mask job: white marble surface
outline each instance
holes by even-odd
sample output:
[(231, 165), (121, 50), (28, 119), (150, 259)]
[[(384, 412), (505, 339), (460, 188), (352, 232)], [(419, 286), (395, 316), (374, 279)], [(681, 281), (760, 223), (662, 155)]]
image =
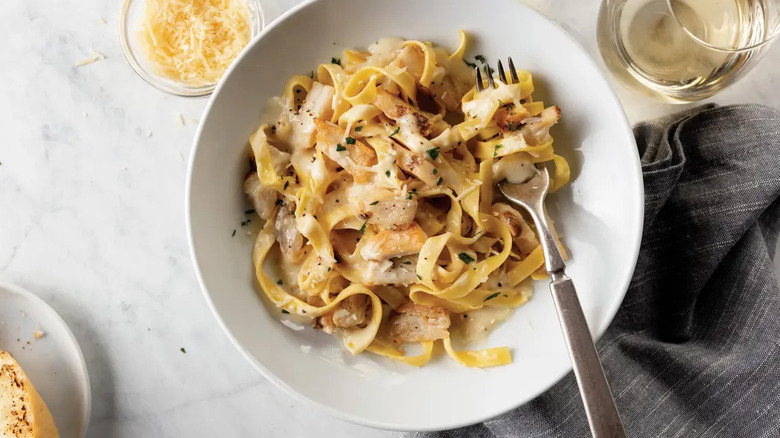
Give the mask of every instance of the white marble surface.
[[(56, 309), (72, 328), (84, 351), (92, 381), (93, 409), (89, 437), (241, 436), (387, 436), (393, 433), (372, 430), (333, 419), (285, 394), (263, 379), (229, 342), (210, 313), (196, 282), (186, 243), (183, 212), (185, 169), (197, 120), (207, 101), (182, 99), (164, 95), (142, 82), (125, 63), (118, 41), (119, 1), (75, 0), (12, 0), (3, 2), (0, 23), (5, 35), (0, 41), (0, 134), (0, 279), (18, 284), (40, 295)], [(780, 84), (780, 45), (775, 46), (760, 65), (738, 84), (712, 100), (719, 103), (756, 102), (779, 107), (777, 89)], [(559, 22), (596, 57), (595, 27), (598, 0), (528, 0), (535, 7)], [(680, 109), (618, 91), (632, 122)], [(267, 0), (269, 19), (295, 4), (298, 0)], [(105, 60), (76, 69), (74, 63), (90, 56), (92, 49), (107, 56)], [(181, 127), (175, 115), (181, 113), (189, 123)]]

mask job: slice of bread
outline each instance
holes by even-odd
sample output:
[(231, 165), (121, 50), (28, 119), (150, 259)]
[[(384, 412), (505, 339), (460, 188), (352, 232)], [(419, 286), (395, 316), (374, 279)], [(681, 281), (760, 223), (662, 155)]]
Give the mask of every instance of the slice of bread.
[(0, 437), (27, 438), (59, 438), (58, 432), (51, 414), (48, 408), (36, 390), (29, 378), (21, 367), (9, 353), (0, 350)]

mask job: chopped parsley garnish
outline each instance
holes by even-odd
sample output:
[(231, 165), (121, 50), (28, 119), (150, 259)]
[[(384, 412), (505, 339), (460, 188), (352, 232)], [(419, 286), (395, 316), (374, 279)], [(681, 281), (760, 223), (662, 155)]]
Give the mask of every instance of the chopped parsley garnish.
[(476, 55), (475, 58), (478, 61), (484, 64), (486, 64), (486, 60), (483, 55)]
[(400, 131), (400, 127), (398, 127), (390, 134), (390, 138), (391, 137), (395, 135)]
[(367, 221), (365, 222), (364, 222), (359, 231), (362, 234), (364, 234), (367, 225)]
[(277, 281), (276, 284), (278, 285), (282, 285), (283, 283), (281, 279)]
[(334, 64), (341, 65), (341, 61), (340, 58), (331, 57), (331, 63)]
[(333, 269), (330, 267), (329, 267), (327, 268), (327, 272), (329, 272)]
[(407, 265), (413, 264), (410, 262), (412, 261), (407, 260), (402, 264)]
[(289, 181), (286, 181), (283, 187), (283, 190), (286, 190), (287, 189), (289, 185)]
[(426, 153), (430, 156), (432, 160), (436, 160), (439, 155), (440, 149), (439, 147), (435, 147), (426, 151)]
[(358, 126), (353, 129), (357, 132), (358, 132), (362, 131), (363, 127), (364, 126)]
[(438, 174), (438, 169), (434, 168), (433, 173), (434, 175)]
[(342, 144), (338, 143), (336, 147), (336, 151), (342, 152), (340, 151), (346, 151), (347, 149)]
[(421, 282), (422, 278), (420, 275), (419, 275), (417, 275), (418, 280), (420, 280)]
[(244, 227), (242, 226), (247, 226), (251, 221), (251, 219), (247, 219), (247, 220), (241, 222), (241, 226)]
[(464, 63), (468, 66), (472, 68), (476, 68), (477, 67), (475, 63), (470, 62), (465, 59), (463, 59)]
[(385, 173), (387, 177), (390, 177), (391, 173), (388, 169)]
[(500, 144), (496, 144), (494, 147), (494, 152), (493, 156), (496, 157), (497, 155), (498, 149), (499, 149), (503, 146)]
[(255, 209), (250, 209), (245, 211), (245, 215), (247, 215), (252, 214), (256, 212)]
[(411, 200), (413, 196), (414, 192), (410, 192), (412, 191), (408, 192), (407, 200)]
[(349, 145), (354, 145), (356, 142), (355, 138), (351, 137), (347, 137), (346, 139), (346, 143)]
[(483, 301), (484, 302), (488, 301), (497, 297), (500, 295), (500, 292), (496, 292), (486, 297)]
[(236, 229), (234, 229), (232, 233), (231, 237), (234, 237), (236, 234)]
[(508, 295), (506, 294), (502, 295), (506, 298), (508, 298)]
[(378, 204), (379, 201), (375, 201), (369, 204), (369, 205), (373, 206)]
[(282, 309), (281, 312), (283, 314), (289, 314), (290, 312), (285, 309)]
[(181, 347), (180, 350), (180, 352), (186, 354), (186, 349), (183, 347)]
[(443, 177), (439, 177), (437, 181), (437, 186), (442, 184), (443, 180)]
[(314, 77), (314, 71), (311, 71), (309, 76), (313, 79)]
[(468, 264), (475, 261), (475, 259), (465, 253), (460, 253), (458, 256), (460, 260), (467, 264)]

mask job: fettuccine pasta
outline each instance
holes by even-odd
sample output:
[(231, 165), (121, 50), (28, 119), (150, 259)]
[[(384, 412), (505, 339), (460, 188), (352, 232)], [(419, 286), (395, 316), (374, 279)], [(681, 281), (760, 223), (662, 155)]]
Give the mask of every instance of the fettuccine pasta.
[[(267, 119), (250, 138), (252, 169), (243, 185), (257, 215), (265, 222), (256, 240), (253, 257), (257, 280), (265, 295), (282, 313), (311, 321), (317, 329), (339, 336), (352, 354), (366, 351), (416, 366), (426, 365), (439, 342), (455, 361), (470, 368), (510, 364), (511, 356), (507, 346), (466, 352), (460, 345), (488, 331), (530, 298), (532, 277), (543, 273), (543, 256), (533, 224), (502, 199), (494, 184), (504, 179), (519, 184), (533, 176), (538, 163), (546, 163), (553, 169), (551, 191), (569, 182), (567, 161), (555, 154), (549, 130), (559, 119), (560, 109), (532, 99), (532, 74), (518, 70), (519, 82), (476, 93), (473, 67), (463, 58), (468, 38), (461, 32), (460, 46), (453, 54), (428, 42), (393, 38), (381, 40), (365, 51), (350, 50), (306, 75), (292, 76), (273, 104)], [(406, 353), (410, 344), (418, 344), (418, 354)]]

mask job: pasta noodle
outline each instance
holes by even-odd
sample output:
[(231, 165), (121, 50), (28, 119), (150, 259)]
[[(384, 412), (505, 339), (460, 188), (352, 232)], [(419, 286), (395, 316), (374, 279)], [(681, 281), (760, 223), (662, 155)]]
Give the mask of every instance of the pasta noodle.
[[(518, 71), (519, 81), (476, 93), (473, 70), (463, 58), (468, 37), (461, 31), (460, 45), (453, 54), (428, 42), (390, 38), (379, 41), (366, 51), (347, 50), (340, 59), (320, 66), (310, 76), (294, 75), (274, 101), (267, 119), (250, 138), (252, 169), (243, 186), (258, 216), (265, 221), (255, 243), (252, 259), (261, 290), (280, 311), (310, 320), (317, 329), (339, 336), (352, 354), (366, 351), (416, 366), (425, 365), (433, 355), (435, 344), (441, 341), (447, 354), (464, 367), (488, 367), (512, 363), (507, 346), (473, 351), (456, 350), (453, 344), (470, 340), (464, 333), (488, 332), (500, 319), (489, 312), (498, 310), (505, 316), (530, 298), (532, 279), (545, 263), (533, 224), (501, 198), (494, 185), (502, 179), (518, 184), (532, 177), (539, 162), (553, 167), (551, 192), (566, 184), (570, 177), (567, 161), (555, 153), (549, 129), (560, 118), (560, 108), (532, 100), (533, 82), (530, 72)], [(420, 344), (420, 355), (406, 355), (407, 344)]]

